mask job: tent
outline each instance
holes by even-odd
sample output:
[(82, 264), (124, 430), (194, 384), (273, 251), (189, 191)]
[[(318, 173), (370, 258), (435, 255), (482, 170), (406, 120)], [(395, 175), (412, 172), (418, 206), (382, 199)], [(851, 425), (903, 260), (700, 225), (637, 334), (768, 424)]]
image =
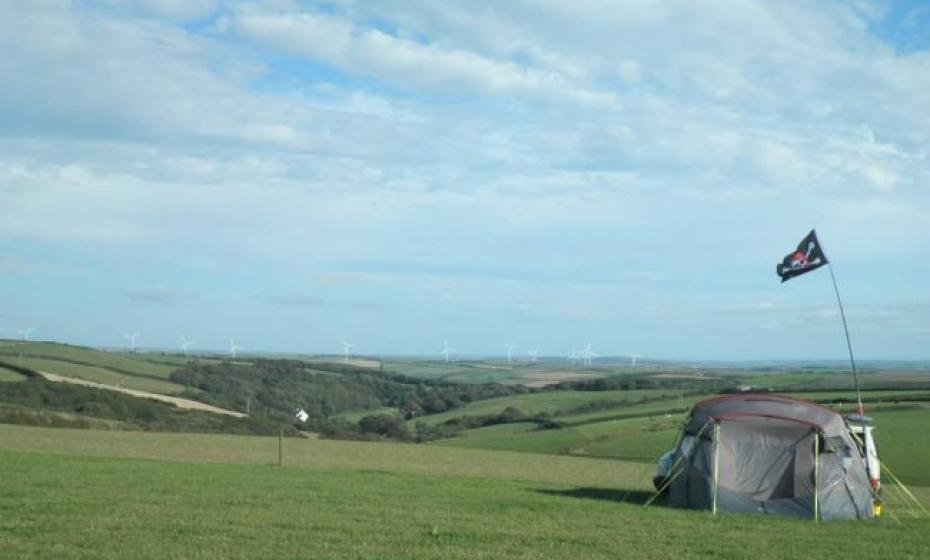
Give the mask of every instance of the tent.
[(864, 457), (843, 417), (836, 412), (810, 402), (774, 395), (741, 394), (713, 398), (697, 403), (686, 421), (674, 455), (676, 459), (669, 476), (669, 504), (675, 507), (710, 510), (714, 512), (754, 512), (824, 520), (873, 518), (872, 495)]

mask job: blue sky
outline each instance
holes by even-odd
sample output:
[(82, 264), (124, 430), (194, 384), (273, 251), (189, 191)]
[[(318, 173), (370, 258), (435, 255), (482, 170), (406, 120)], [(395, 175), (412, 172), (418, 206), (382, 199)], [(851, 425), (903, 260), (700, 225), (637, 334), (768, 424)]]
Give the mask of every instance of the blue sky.
[(780, 285), (773, 267), (814, 226), (842, 287), (857, 355), (877, 359), (927, 359), (930, 346), (930, 191), (930, 10), (924, 2), (598, 1), (499, 2), (102, 0), (0, 3), (0, 204), (0, 338), (34, 326), (36, 338), (103, 346), (122, 345), (124, 332), (141, 331), (140, 346), (176, 348), (183, 334), (203, 349), (224, 349), (232, 338), (247, 350), (338, 352), (345, 337), (363, 354), (438, 354), (446, 340), (462, 354), (502, 354), (507, 343), (564, 356), (589, 341), (597, 354), (679, 359), (843, 359), (845, 347), (828, 273), (822, 270)]

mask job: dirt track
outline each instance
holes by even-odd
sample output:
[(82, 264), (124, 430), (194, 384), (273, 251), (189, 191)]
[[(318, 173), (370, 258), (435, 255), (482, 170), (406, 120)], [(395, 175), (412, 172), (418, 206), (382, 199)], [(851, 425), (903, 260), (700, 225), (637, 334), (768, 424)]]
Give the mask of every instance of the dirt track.
[(40, 375), (49, 381), (67, 383), (123, 393), (140, 398), (145, 398), (164, 402), (183, 409), (201, 411), (237, 417), (245, 417), (246, 414), (225, 409), (192, 400), (176, 397), (99, 383), (77, 378), (39, 371)]

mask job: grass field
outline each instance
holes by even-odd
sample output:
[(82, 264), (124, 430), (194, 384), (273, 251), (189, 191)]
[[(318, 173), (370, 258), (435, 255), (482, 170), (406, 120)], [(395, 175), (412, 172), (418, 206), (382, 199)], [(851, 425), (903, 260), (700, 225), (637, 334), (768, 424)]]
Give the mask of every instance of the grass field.
[(23, 344), (17, 344), (0, 347), (0, 359), (4, 359), (13, 363), (18, 363), (19, 356), (49, 359), (83, 364), (130, 374), (151, 376), (167, 379), (173, 371), (183, 364), (173, 365), (153, 361), (144, 358), (142, 354), (128, 354), (102, 351), (89, 348), (48, 342), (27, 342)]
[(876, 428), (874, 434), (881, 458), (887, 467), (907, 484), (930, 487), (930, 433), (930, 408), (907, 408), (877, 411), (871, 414), (874, 419)]
[(503, 383), (507, 384), (520, 383), (536, 386), (554, 383), (561, 379), (569, 379), (575, 375), (599, 377), (629, 373), (629, 368), (574, 368), (567, 364), (532, 364), (518, 360), (511, 364), (501, 361), (482, 360), (476, 361), (455, 361), (448, 363), (441, 361), (391, 358), (384, 361), (384, 370), (419, 378), (462, 383)]
[[(496, 414), (509, 407), (514, 407), (530, 415), (544, 413), (555, 414), (561, 410), (565, 410), (593, 403), (626, 401), (632, 404), (618, 406), (618, 410), (638, 406), (631, 403), (646, 398), (659, 398), (663, 396), (679, 396), (679, 390), (654, 389), (653, 390), (603, 391), (552, 391), (496, 398), (473, 402), (465, 406), (446, 412), (420, 417), (415, 420), (431, 425), (435, 425), (457, 417), (468, 415), (474, 416)], [(599, 414), (606, 415), (602, 410)]]
[(385, 370), (417, 378), (452, 381), (467, 383), (498, 383), (506, 381), (520, 374), (520, 369), (499, 364), (487, 364), (480, 362), (455, 362), (447, 363), (440, 361), (389, 359), (384, 362)]
[[(905, 518), (902, 525), (891, 521), (814, 524), (810, 522), (750, 516), (721, 516), (640, 505), (649, 494), (648, 479), (642, 465), (613, 461), (405, 445), (286, 440), (284, 469), (271, 466), (277, 441), (273, 438), (78, 431), (0, 426), (0, 556), (12, 558), (410, 558), (423, 559), (488, 558), (746, 558), (749, 553), (757, 560), (800, 557), (925, 558), (930, 541), (930, 520)], [(918, 487), (915, 491), (926, 501), (928, 492)]]
[(662, 417), (651, 418), (647, 417), (625, 419), (600, 422), (561, 429), (537, 430), (534, 424), (527, 423), (499, 425), (465, 431), (460, 437), (440, 441), (431, 445), (483, 449), (514, 450), (530, 453), (561, 454), (623, 459), (651, 463), (660, 455), (673, 446), (683, 415), (677, 415), (670, 418)]
[(53, 373), (64, 376), (80, 378), (98, 383), (163, 394), (177, 394), (184, 390), (184, 386), (167, 381), (119, 373), (100, 367), (83, 365), (51, 359), (24, 357), (21, 362), (17, 360), (17, 364), (21, 363), (25, 367), (44, 372)]
[(22, 375), (13, 371), (0, 367), (0, 382), (11, 382), (20, 381), (26, 378)]

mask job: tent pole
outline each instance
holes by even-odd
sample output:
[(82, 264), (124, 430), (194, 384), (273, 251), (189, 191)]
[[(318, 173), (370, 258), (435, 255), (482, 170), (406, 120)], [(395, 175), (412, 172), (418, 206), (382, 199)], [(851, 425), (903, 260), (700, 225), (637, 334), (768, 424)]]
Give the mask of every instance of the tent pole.
[[(683, 455), (680, 455), (668, 472), (675, 472), (674, 476), (666, 481), (644, 505), (644, 507), (649, 506), (657, 497), (661, 495), (663, 491), (670, 487), (671, 483), (685, 470), (676, 468), (687, 458)], [(699, 441), (710, 423), (706, 423), (697, 434), (695, 440)], [(697, 447), (695, 444), (690, 451), (687, 457), (688, 462), (696, 452)], [(684, 425), (680, 432), (683, 437), (684, 434)], [(678, 445), (676, 445), (676, 449), (679, 449)], [(679, 446), (680, 444), (680, 437), (679, 439)]]
[(868, 440), (866, 436), (866, 427), (864, 415), (864, 411), (857, 371), (846, 319), (844, 309), (831, 263), (828, 260), (827, 264), (831, 277), (841, 315), (853, 376), (862, 433), (862, 439), (867, 473), (871, 483), (873, 476), (869, 465)]
[(819, 443), (820, 435), (816, 430), (814, 433), (815, 437), (814, 448), (814, 520), (816, 524), (819, 520)]
[(720, 426), (719, 422), (715, 422), (714, 433), (714, 474), (713, 483), (712, 506), (712, 512), (716, 517), (717, 511), (718, 490), (719, 470), (719, 456), (720, 434)]

